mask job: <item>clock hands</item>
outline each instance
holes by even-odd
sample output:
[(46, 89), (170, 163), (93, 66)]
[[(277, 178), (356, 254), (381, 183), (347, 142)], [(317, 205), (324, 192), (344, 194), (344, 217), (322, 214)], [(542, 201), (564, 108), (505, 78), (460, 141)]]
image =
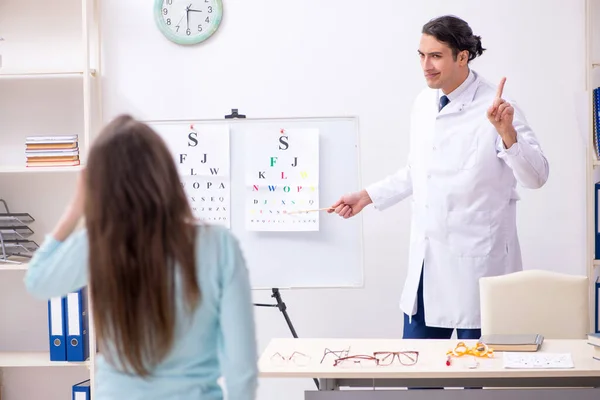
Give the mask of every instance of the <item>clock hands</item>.
[(188, 11), (195, 12), (202, 12), (202, 10), (190, 9), (192, 8), (188, 9)]
[(192, 3), (190, 3), (186, 8), (186, 15), (187, 27), (188, 32), (189, 30), (189, 12), (192, 5)]

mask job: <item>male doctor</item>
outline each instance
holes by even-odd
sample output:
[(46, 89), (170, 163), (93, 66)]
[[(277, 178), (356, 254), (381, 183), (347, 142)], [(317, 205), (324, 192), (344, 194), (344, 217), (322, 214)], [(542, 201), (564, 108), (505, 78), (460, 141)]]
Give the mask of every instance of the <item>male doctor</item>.
[(428, 87), (418, 95), (413, 105), (410, 124), (410, 145), (407, 165), (394, 174), (358, 192), (342, 196), (329, 210), (345, 218), (353, 217), (372, 202), (377, 210), (383, 210), (412, 195), (412, 217), (408, 271), (400, 302), (404, 315), (404, 338), (431, 339), (450, 339), (455, 328), (459, 339), (477, 339), (481, 336), (480, 323), (479, 278), (510, 273), (523, 269), (516, 225), (517, 183), (526, 188), (541, 188), (548, 179), (549, 166), (536, 137), (517, 105), (502, 98), (505, 77), (496, 88), (469, 67), (469, 62), (483, 53), (481, 38), (475, 35), (465, 21), (452, 16), (443, 16), (430, 21), (423, 26), (418, 52)]

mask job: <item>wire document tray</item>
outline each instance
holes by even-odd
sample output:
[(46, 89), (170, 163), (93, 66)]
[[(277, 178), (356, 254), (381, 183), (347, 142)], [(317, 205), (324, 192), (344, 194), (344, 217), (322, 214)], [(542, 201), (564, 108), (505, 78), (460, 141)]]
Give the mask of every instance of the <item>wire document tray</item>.
[(35, 232), (27, 225), (36, 220), (28, 213), (11, 213), (6, 202), (2, 198), (0, 201), (4, 206), (5, 212), (0, 212), (0, 263), (8, 263), (21, 264), (21, 262), (9, 258), (20, 257), (31, 258), (33, 254), (39, 246), (35, 241), (27, 239)]

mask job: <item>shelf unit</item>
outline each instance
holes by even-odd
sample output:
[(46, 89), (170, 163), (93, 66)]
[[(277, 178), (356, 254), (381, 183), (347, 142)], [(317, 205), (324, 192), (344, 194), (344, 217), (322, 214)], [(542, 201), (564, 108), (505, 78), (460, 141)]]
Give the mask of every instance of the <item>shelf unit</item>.
[[(35, 240), (41, 245), (44, 236), (58, 220), (74, 186), (76, 173), (84, 167), (91, 142), (102, 121), (101, 104), (100, 10), (99, 0), (57, 0), (53, 2), (41, 2), (37, 0), (1, 0), (0, 5), (0, 177), (0, 198), (5, 198), (16, 212), (29, 212), (36, 217)], [(93, 398), (94, 384), (95, 340), (92, 309), (88, 312), (90, 357), (87, 362), (50, 362), (47, 335), (47, 320), (40, 322), (40, 317), (47, 314), (46, 302), (29, 300), (24, 287), (17, 287), (28, 268), (26, 260), (19, 263), (0, 263), (0, 283), (5, 282), (6, 287), (0, 291), (0, 306), (5, 314), (22, 324), (8, 327), (12, 322), (5, 323), (0, 350), (0, 376), (10, 376), (13, 380), (1, 382), (3, 400), (12, 400), (16, 388), (26, 388), (32, 392), (20, 393), (28, 398), (43, 396), (51, 400), (70, 397), (71, 387), (65, 387), (65, 382), (78, 383), (82, 375), (90, 378)], [(32, 135), (65, 135), (78, 134), (80, 165), (71, 167), (26, 167), (25, 138)], [(36, 375), (43, 374), (55, 377), (57, 371), (65, 371), (54, 387), (41, 388), (28, 385), (27, 380), (37, 380)], [(22, 381), (14, 381), (17, 370), (21, 372)], [(53, 379), (40, 379), (46, 385), (53, 385)], [(28, 323), (34, 323), (36, 330), (32, 332)], [(23, 309), (15, 308), (20, 298)]]
[[(100, 52), (99, 7), (96, 0), (58, 0), (54, 3), (40, 3), (35, 0), (4, 0), (0, 5), (0, 52), (2, 63), (0, 67), (0, 92), (11, 93), (11, 98), (0, 96), (0, 124), (3, 118), (2, 108), (26, 122), (9, 125), (3, 129), (0, 135), (9, 135), (10, 140), (0, 139), (0, 173), (75, 172), (79, 171), (85, 163), (95, 126), (102, 120), (100, 110), (100, 84), (99, 80)], [(78, 134), (80, 166), (70, 167), (25, 167), (25, 138), (31, 135), (59, 135)], [(54, 117), (56, 121), (70, 121), (65, 125), (51, 123), (49, 127), (44, 121), (53, 120), (46, 105), (55, 93), (69, 91), (69, 104), (65, 104), (61, 114)], [(30, 18), (37, 24), (36, 29), (30, 33), (24, 32), (23, 23)], [(45, 39), (39, 32), (47, 32), (49, 37), (56, 40)], [(28, 110), (21, 107), (23, 103), (28, 103)], [(81, 116), (78, 121), (73, 118), (73, 114)]]
[(590, 281), (590, 332), (595, 331), (597, 315), (597, 311), (595, 305), (598, 300), (595, 287), (595, 283), (599, 276), (600, 266), (600, 260), (595, 258), (595, 220), (596, 216), (595, 193), (595, 183), (600, 181), (600, 161), (596, 153), (594, 125), (594, 109), (593, 90), (600, 86), (600, 0), (586, 0), (586, 19), (585, 23), (586, 47), (585, 71), (586, 75), (586, 91), (588, 106), (588, 118), (587, 125), (588, 137), (586, 159), (586, 240), (586, 267), (587, 275)]

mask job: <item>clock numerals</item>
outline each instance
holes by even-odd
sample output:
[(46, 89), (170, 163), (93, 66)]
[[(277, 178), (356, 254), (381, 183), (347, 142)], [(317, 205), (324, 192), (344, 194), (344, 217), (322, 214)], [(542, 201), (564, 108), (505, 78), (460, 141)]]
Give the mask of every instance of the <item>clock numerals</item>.
[(222, 7), (222, 0), (154, 0), (155, 5), (154, 12), (156, 22), (164, 35), (174, 42), (181, 44), (196, 44), (204, 41), (213, 35), (220, 24), (223, 12)]

